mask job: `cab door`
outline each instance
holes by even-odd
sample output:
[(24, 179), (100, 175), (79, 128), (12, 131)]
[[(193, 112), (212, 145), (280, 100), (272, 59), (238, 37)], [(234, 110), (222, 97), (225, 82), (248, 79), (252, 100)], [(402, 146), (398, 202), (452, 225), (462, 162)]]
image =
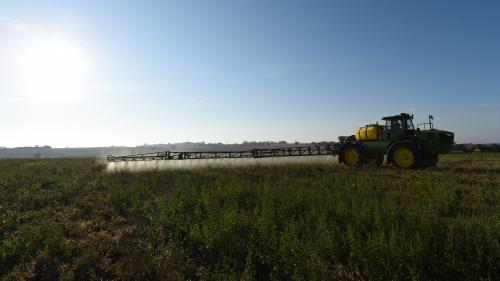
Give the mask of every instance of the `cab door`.
[(384, 139), (390, 141), (392, 141), (401, 139), (404, 135), (405, 130), (404, 127), (404, 123), (402, 119), (388, 119), (387, 121), (386, 119), (386, 124), (384, 130)]

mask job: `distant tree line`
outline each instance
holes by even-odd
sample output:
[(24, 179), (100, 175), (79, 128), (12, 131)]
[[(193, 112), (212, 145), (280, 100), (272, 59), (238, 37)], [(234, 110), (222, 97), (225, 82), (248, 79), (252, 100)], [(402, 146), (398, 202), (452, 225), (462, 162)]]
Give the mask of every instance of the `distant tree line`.
[(466, 144), (454, 144), (452, 147), (452, 151), (473, 152), (500, 152), (500, 144), (495, 143), (487, 144), (475, 144), (470, 143)]
[[(14, 147), (14, 149), (50, 149), (53, 147), (46, 145), (42, 145), (44, 146), (35, 145), (37, 146), (30, 146), (18, 147)], [(7, 148), (1, 147), (0, 148), (1, 149), (5, 149)]]

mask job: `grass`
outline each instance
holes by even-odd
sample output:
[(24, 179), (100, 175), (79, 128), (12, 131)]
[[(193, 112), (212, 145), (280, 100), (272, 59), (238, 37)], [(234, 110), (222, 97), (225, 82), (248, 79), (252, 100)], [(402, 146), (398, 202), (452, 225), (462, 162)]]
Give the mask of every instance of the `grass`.
[(103, 165), (92, 159), (0, 160), (0, 280), (309, 280), (500, 280), (500, 154), (459, 154), (444, 156), (436, 169), (411, 171), (398, 170), (391, 167), (350, 169), (337, 165), (317, 164), (311, 165), (255, 166), (232, 168), (201, 168), (186, 170), (106, 173)]

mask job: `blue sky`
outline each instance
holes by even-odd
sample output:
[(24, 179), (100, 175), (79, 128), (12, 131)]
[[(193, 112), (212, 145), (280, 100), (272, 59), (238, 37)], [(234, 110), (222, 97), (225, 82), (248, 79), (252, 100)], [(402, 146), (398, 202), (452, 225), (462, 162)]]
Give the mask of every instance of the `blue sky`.
[(233, 143), (248, 140), (270, 140), (307, 141), (336, 140), (337, 136), (353, 134), (356, 127), (377, 121), (383, 116), (404, 112), (414, 113), (417, 121), (425, 121), (429, 113), (435, 116), (436, 127), (456, 132), (456, 142), (500, 142), (500, 1), (170, 1), (0, 1), (0, 114), (1, 146), (51, 145), (57, 147), (124, 145), (193, 141)]

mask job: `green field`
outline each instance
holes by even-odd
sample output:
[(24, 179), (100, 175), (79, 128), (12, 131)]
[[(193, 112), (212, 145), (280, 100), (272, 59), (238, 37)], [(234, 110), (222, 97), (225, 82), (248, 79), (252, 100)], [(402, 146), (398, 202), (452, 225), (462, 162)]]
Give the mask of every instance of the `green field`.
[(436, 169), (405, 171), (390, 167), (354, 169), (328, 164), (203, 168), (141, 172), (106, 173), (104, 165), (93, 159), (0, 160), (0, 279), (5, 280), (316, 280), (500, 280), (500, 154), (456, 154), (444, 156)]

